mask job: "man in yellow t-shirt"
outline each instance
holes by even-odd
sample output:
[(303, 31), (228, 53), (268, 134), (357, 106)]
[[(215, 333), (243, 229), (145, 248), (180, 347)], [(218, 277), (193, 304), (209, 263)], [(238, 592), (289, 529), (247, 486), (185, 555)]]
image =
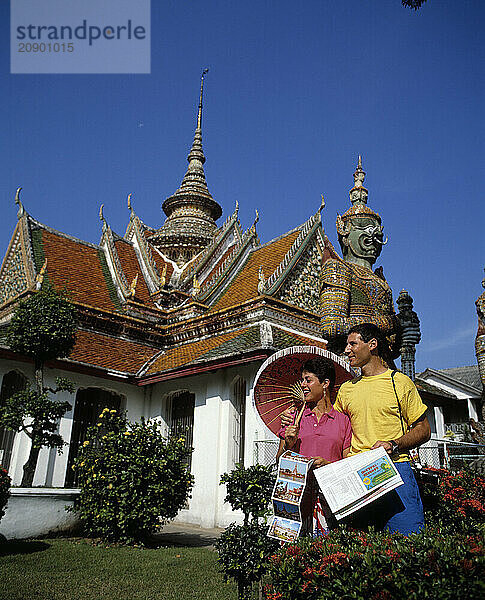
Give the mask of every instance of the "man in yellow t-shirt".
[(430, 440), (430, 426), (425, 413), (427, 407), (422, 401), (413, 382), (404, 374), (390, 370), (384, 362), (387, 357), (387, 343), (379, 328), (373, 324), (365, 323), (354, 326), (349, 330), (345, 352), (352, 367), (361, 369), (361, 376), (341, 385), (334, 407), (349, 416), (353, 432), (350, 454), (354, 454), (382, 446), (392, 458), (405, 483), (357, 513), (357, 524), (373, 525), (377, 528), (409, 534), (422, 528), (424, 524), (423, 510), (418, 488), (410, 466), (408, 451)]

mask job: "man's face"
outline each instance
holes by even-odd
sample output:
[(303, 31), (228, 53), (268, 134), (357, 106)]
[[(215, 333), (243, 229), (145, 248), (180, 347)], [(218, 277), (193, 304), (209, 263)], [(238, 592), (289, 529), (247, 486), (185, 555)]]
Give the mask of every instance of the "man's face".
[(348, 335), (347, 342), (344, 352), (349, 357), (350, 366), (353, 368), (360, 368), (368, 363), (372, 356), (371, 350), (376, 347), (376, 341), (373, 337), (369, 342), (364, 342), (360, 334), (356, 333), (352, 333)]

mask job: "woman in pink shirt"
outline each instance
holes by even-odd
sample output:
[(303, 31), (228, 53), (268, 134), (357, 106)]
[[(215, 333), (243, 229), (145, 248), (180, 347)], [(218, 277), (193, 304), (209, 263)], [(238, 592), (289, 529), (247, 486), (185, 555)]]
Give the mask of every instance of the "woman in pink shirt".
[[(301, 383), (305, 399), (305, 407), (299, 425), (294, 424), (281, 428), (278, 434), (281, 440), (276, 460), (288, 449), (315, 460), (311, 468), (317, 468), (346, 457), (350, 449), (352, 432), (349, 417), (333, 409), (330, 395), (335, 381), (335, 369), (332, 361), (324, 357), (318, 357), (306, 361), (302, 368), (302, 379)], [(305, 531), (311, 527), (314, 535), (320, 535), (336, 526), (336, 521), (321, 497), (315, 479), (310, 477), (307, 500), (301, 508)], [(313, 523), (309, 519), (313, 513)]]
[(299, 426), (291, 425), (281, 428), (278, 434), (280, 438), (280, 444), (277, 456), (277, 460), (287, 449), (314, 459), (313, 469), (346, 457), (350, 449), (352, 432), (349, 417), (335, 410), (332, 404), (330, 396), (335, 380), (335, 369), (332, 361), (324, 357), (318, 357), (306, 361), (302, 368), (302, 379), (301, 383), (306, 405)]

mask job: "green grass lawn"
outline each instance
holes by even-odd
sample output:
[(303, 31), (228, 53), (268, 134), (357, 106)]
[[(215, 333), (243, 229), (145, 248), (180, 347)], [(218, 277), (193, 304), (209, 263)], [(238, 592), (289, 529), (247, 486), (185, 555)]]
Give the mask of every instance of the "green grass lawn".
[(64, 539), (57, 538), (28, 541), (10, 541), (0, 545), (0, 600), (193, 600), (235, 600), (237, 596), (236, 587), (232, 584), (224, 583), (217, 567), (217, 554), (209, 549), (177, 547), (149, 549), (95, 546), (83, 539)]

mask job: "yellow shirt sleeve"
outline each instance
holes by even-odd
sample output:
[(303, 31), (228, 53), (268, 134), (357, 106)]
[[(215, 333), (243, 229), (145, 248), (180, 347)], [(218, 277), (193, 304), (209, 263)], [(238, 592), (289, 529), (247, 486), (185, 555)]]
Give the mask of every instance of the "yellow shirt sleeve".
[(397, 372), (394, 377), (396, 385), (396, 389), (401, 406), (402, 414), (405, 423), (410, 427), (426, 412), (427, 406), (423, 403), (416, 387), (412, 381), (405, 375), (399, 372)]

